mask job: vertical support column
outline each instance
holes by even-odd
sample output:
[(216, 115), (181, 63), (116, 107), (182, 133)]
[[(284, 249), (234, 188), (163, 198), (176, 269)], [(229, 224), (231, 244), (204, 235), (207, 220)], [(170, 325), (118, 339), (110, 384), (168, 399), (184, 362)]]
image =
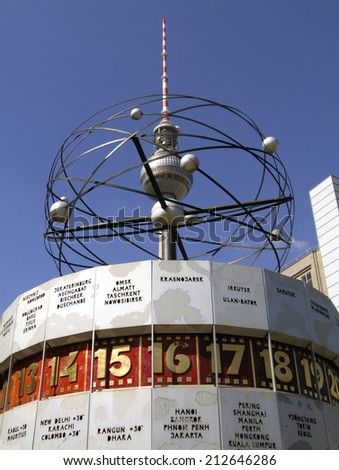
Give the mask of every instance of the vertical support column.
[(177, 260), (176, 251), (176, 245), (177, 231), (175, 227), (169, 226), (168, 228), (162, 229), (160, 233), (159, 246), (159, 256), (161, 260)]

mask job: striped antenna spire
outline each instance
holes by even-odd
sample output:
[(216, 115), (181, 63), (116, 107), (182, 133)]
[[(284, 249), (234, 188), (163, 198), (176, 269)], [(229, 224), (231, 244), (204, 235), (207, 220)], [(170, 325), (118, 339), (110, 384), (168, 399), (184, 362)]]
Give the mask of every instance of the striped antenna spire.
[(161, 114), (163, 115), (163, 120), (169, 120), (168, 115), (169, 117), (168, 100), (168, 86), (167, 63), (167, 58), (166, 35), (166, 19), (162, 17), (162, 73), (163, 71), (162, 77), (162, 110)]

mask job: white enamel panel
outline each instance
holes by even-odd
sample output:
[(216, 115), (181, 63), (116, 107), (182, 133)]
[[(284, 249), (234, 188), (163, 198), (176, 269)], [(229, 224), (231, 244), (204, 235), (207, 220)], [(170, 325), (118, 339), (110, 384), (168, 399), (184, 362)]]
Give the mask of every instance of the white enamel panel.
[(95, 326), (96, 330), (105, 329), (120, 328), (147, 325), (151, 323), (151, 261), (122, 264), (97, 268), (95, 307)]
[(17, 307), (17, 298), (5, 311), (2, 316), (1, 320), (2, 320), (1, 324), (0, 339), (0, 363), (4, 362), (10, 355), (12, 350), (12, 345), (14, 333), (16, 319)]
[(324, 418), (325, 420), (328, 440), (330, 449), (339, 450), (339, 425), (338, 427), (339, 419), (339, 407), (334, 407), (328, 404), (323, 403)]
[(309, 310), (305, 308), (306, 302), (306, 294), (303, 282), (283, 275), (264, 270), (269, 319), (270, 330), (274, 332), (299, 338), (303, 342), (309, 342), (312, 336), (309, 322)]
[(18, 297), (18, 303), (17, 316), (14, 336), (13, 349), (13, 353), (24, 349), (30, 347), (43, 341), (45, 336), (46, 323), (49, 297), (49, 281), (25, 293)]
[(33, 402), (22, 406), (20, 406), (8, 411), (4, 414), (2, 430), (1, 448), (11, 450), (32, 450), (34, 429), (37, 406), (37, 402)]
[(244, 267), (243, 266), (217, 263), (213, 263), (212, 268), (213, 293), (215, 313), (215, 321), (217, 325), (222, 325), (254, 330), (268, 330), (268, 325), (262, 273), (261, 269)]
[(151, 449), (151, 389), (147, 388), (143, 389), (135, 389), (97, 392), (91, 396), (90, 419), (88, 445), (88, 449), (125, 450)]
[(220, 389), (221, 422), (223, 443), (223, 449), (272, 450), (272, 451), (282, 449), (281, 436), (279, 426), (279, 418), (275, 393), (271, 392), (260, 392), (249, 390)]
[(324, 349), (332, 351), (335, 355), (339, 355), (339, 316), (338, 312), (329, 298), (314, 288), (307, 286), (306, 290), (308, 301), (310, 308), (310, 318), (312, 329), (313, 339), (316, 344), (316, 350), (318, 351)]
[(39, 402), (37, 414), (37, 420), (34, 441), (34, 449), (43, 450), (59, 450), (63, 449), (76, 450), (81, 450), (86, 449), (87, 441), (89, 393), (80, 393), (67, 396), (53, 398)]
[(277, 396), (282, 438), (284, 444), (284, 448), (290, 450), (317, 450), (328, 449), (328, 443), (325, 429), (325, 425), (322, 408), (322, 404), (320, 401), (306, 398), (291, 394), (278, 393)]
[(153, 391), (153, 411), (152, 448), (158, 450), (189, 450), (220, 449), (220, 442), (217, 392), (215, 388), (188, 388), (184, 389), (177, 387), (167, 388), (155, 388)]
[[(74, 335), (92, 330), (93, 320), (94, 297), (95, 281), (95, 269), (90, 269), (69, 275), (50, 281), (50, 291), (49, 314), (46, 335), (46, 340)], [(72, 342), (72, 336), (68, 339)]]
[(210, 282), (210, 263), (207, 261), (164, 261), (156, 262), (153, 262), (153, 312), (154, 324), (164, 324), (199, 325), (212, 324), (213, 320), (212, 313), (211, 291)]

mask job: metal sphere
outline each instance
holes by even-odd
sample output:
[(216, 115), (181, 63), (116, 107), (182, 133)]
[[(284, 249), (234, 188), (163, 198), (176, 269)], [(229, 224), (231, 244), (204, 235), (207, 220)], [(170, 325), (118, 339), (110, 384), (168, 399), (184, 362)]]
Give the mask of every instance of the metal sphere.
[(151, 219), (154, 226), (158, 228), (163, 227), (169, 226), (176, 227), (184, 222), (184, 212), (183, 208), (176, 203), (169, 201), (166, 208), (162, 208), (161, 204), (158, 201), (153, 207), (151, 213)]
[(192, 173), (196, 171), (199, 167), (200, 162), (197, 156), (193, 154), (187, 154), (182, 157), (180, 161), (180, 165), (183, 170), (188, 173)]
[(137, 108), (133, 108), (130, 113), (131, 118), (135, 120), (140, 120), (143, 115), (143, 114), (141, 110), (142, 109)]
[(262, 142), (262, 147), (264, 151), (269, 153), (273, 153), (277, 151), (279, 147), (279, 143), (277, 139), (275, 137), (269, 136), (270, 137), (266, 137)]
[(52, 204), (49, 211), (50, 216), (53, 221), (63, 223), (65, 224), (67, 222), (69, 215), (69, 205), (68, 201), (66, 197), (61, 197), (60, 200)]

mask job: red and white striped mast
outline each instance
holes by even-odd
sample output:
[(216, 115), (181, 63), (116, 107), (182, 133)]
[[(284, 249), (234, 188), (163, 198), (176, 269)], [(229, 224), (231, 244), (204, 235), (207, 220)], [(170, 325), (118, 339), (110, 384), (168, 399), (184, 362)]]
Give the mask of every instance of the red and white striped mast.
[(161, 122), (153, 129), (153, 142), (155, 146), (155, 150), (148, 160), (148, 167), (151, 171), (156, 184), (156, 188), (145, 166), (141, 170), (141, 184), (144, 191), (153, 199), (159, 199), (152, 208), (151, 219), (154, 225), (159, 231), (159, 259), (166, 260), (176, 260), (176, 245), (178, 241), (177, 232), (177, 227), (185, 222), (185, 214), (182, 206), (176, 203), (187, 195), (192, 185), (192, 174), (198, 167), (199, 163), (197, 158), (191, 154), (180, 157), (178, 153), (178, 144), (179, 128), (170, 121), (170, 112), (168, 106), (167, 48), (166, 39), (166, 19), (162, 17), (162, 101)]
[(177, 152), (178, 148), (177, 139), (179, 131), (178, 126), (173, 125), (169, 117), (171, 113), (168, 106), (169, 101), (168, 92), (167, 56), (166, 29), (166, 19), (162, 17), (162, 74), (161, 78), (162, 86), (162, 106), (161, 115), (162, 117), (160, 123), (155, 128), (153, 132), (153, 139), (157, 149), (165, 151), (164, 150)]
[(162, 110), (161, 114), (163, 115), (163, 120), (169, 120), (168, 115), (169, 117), (168, 98), (168, 86), (167, 63), (167, 55), (166, 32), (166, 19), (162, 17), (162, 78)]

